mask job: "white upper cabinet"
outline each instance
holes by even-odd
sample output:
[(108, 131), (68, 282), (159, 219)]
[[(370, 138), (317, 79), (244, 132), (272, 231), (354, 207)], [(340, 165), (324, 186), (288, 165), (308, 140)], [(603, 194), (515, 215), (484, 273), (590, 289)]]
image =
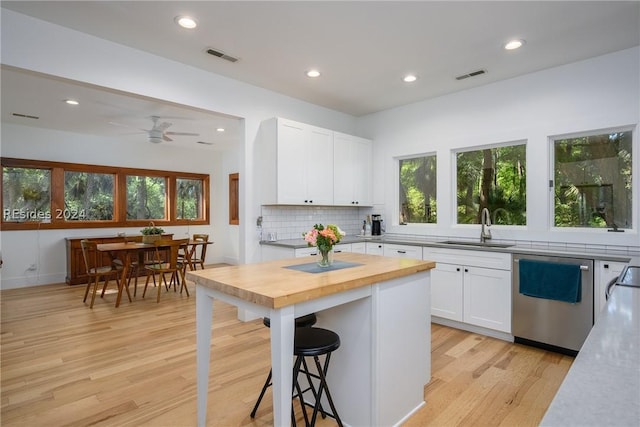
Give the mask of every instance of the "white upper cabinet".
[(263, 122), (260, 128), (254, 159), (258, 172), (256, 182), (257, 195), (263, 204), (310, 205), (371, 206), (372, 200), (372, 144), (369, 140), (282, 118), (275, 118)]
[(277, 132), (277, 202), (284, 204), (300, 204), (329, 205), (333, 204), (333, 136), (331, 131), (303, 124), (282, 119), (278, 119)]
[(372, 206), (372, 141), (365, 139), (336, 132), (334, 132), (334, 204), (345, 206)]

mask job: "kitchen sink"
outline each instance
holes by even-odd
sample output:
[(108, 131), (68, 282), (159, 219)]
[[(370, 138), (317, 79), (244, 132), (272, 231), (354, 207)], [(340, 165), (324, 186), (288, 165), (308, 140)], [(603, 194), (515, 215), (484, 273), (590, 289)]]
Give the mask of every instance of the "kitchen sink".
[(495, 243), (491, 242), (482, 242), (460, 241), (449, 240), (445, 241), (437, 242), (440, 243), (452, 245), (462, 245), (466, 246), (485, 247), (502, 248), (506, 248), (514, 246), (514, 244)]

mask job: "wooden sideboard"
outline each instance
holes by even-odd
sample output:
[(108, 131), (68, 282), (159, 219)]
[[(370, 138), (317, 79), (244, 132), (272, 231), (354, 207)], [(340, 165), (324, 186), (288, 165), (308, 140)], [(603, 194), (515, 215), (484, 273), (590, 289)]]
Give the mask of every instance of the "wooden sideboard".
[[(67, 267), (66, 282), (68, 285), (87, 284), (87, 279), (81, 245), (81, 240), (88, 239), (100, 243), (115, 243), (124, 241), (125, 236), (93, 236), (89, 237), (82, 237), (66, 238), (66, 247)], [(125, 239), (142, 242), (142, 235), (127, 235)], [(104, 265), (109, 265), (111, 261), (109, 254), (105, 253), (103, 261)], [(163, 238), (173, 238), (173, 234), (164, 234)], [(142, 270), (138, 274), (143, 275)]]

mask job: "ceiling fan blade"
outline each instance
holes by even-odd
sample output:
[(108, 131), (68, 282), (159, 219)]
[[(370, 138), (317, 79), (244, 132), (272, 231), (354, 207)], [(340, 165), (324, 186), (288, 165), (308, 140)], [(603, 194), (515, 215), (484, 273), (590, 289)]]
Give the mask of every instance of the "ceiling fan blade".
[(163, 134), (162, 138), (164, 141), (168, 141), (169, 142), (174, 140), (170, 138), (165, 134)]
[(114, 122), (110, 121), (109, 124), (114, 126), (127, 128), (130, 129), (135, 129), (141, 131), (148, 132), (148, 130), (147, 129), (143, 129), (128, 125), (116, 122)]
[(180, 132), (174, 132), (168, 131), (170, 132), (165, 132), (166, 135), (170, 135), (187, 136), (199, 136), (199, 134), (198, 133)]
[(163, 123), (158, 123), (154, 124), (153, 130), (155, 130), (163, 132), (172, 125), (172, 123), (166, 122), (161, 122)]

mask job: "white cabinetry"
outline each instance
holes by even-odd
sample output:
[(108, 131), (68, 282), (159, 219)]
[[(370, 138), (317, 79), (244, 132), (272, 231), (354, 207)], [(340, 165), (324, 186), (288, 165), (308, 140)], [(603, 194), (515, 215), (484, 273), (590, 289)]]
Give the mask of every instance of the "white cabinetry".
[(594, 265), (596, 271), (594, 277), (595, 281), (594, 286), (594, 324), (598, 318), (600, 313), (606, 304), (606, 288), (609, 282), (619, 276), (626, 265), (625, 263), (599, 260), (595, 260)]
[(405, 245), (393, 244), (385, 244), (383, 250), (383, 256), (415, 259), (422, 260), (422, 247), (420, 246)]
[(257, 139), (256, 150), (254, 154), (257, 169), (256, 192), (261, 204), (308, 205), (372, 206), (372, 142), (365, 139), (302, 123), (280, 118), (275, 118), (262, 122)]
[(365, 247), (366, 254), (373, 255), (384, 255), (384, 244), (375, 242), (366, 242)]
[(348, 252), (352, 252), (352, 244), (336, 244), (338, 245), (334, 245), (333, 249), (334, 253)]
[(510, 333), (511, 327), (511, 254), (483, 251), (477, 251), (442, 249), (429, 249), (425, 257), (436, 261), (436, 268), (431, 270), (432, 278), (431, 284), (432, 298), (432, 315), (438, 317), (503, 332)]
[(370, 140), (340, 133), (334, 131), (334, 183), (334, 205), (363, 206), (370, 206), (372, 202), (372, 144)]
[(352, 243), (351, 246), (351, 252), (356, 253), (366, 254), (366, 244), (363, 242), (360, 242), (356, 243)]
[(277, 202), (284, 204), (302, 204), (331, 205), (333, 201), (333, 136), (331, 131), (324, 129), (283, 119), (278, 119), (277, 128)]

